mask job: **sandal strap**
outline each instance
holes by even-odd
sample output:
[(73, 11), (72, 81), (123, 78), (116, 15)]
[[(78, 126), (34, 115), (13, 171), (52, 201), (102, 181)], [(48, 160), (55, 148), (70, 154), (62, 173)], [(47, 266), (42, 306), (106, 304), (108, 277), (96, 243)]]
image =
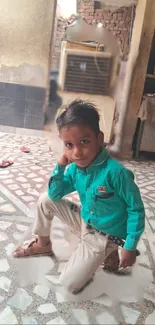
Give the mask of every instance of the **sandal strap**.
[(27, 248), (33, 247), (33, 245), (38, 243), (38, 238), (34, 239), (33, 238), (29, 244), (28, 244)]

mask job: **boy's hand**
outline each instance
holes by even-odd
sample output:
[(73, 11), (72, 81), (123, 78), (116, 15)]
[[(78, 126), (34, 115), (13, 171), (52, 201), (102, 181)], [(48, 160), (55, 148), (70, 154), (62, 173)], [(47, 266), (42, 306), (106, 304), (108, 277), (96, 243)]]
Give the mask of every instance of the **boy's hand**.
[(66, 166), (70, 163), (66, 155), (65, 154), (64, 152), (63, 154), (58, 162), (58, 165), (61, 166)]
[(136, 261), (136, 253), (135, 249), (134, 251), (127, 250), (123, 248), (122, 250), (120, 264), (119, 266), (123, 268), (129, 267), (133, 265)]

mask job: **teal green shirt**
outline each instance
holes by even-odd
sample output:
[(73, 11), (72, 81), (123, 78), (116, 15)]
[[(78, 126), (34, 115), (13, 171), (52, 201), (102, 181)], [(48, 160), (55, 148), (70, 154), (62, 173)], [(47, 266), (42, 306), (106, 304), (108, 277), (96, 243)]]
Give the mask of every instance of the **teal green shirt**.
[(140, 237), (144, 230), (145, 222), (145, 215), (143, 203), (137, 186), (134, 181), (134, 176), (132, 172), (124, 167), (121, 163), (110, 157), (104, 147), (91, 165), (85, 169), (80, 168), (74, 163), (70, 164), (67, 169), (64, 167), (57, 164), (50, 178), (48, 189), (48, 194), (51, 200), (59, 200), (71, 192), (78, 191), (81, 202), (81, 216), (84, 220), (87, 223), (98, 230), (111, 235), (119, 237), (125, 240), (125, 244), (124, 248), (128, 250), (135, 250)]

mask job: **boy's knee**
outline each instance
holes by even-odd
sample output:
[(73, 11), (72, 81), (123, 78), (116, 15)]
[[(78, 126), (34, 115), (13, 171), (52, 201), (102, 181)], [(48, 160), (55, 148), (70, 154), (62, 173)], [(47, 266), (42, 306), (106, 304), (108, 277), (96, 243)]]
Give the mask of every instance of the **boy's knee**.
[(39, 197), (38, 202), (39, 203), (46, 202), (49, 198), (47, 192), (42, 193)]
[(38, 201), (38, 207), (43, 206), (47, 206), (48, 205), (48, 201), (50, 200), (47, 193), (45, 192), (46, 193), (42, 193), (39, 198)]
[(47, 192), (43, 193), (42, 193), (39, 198), (38, 201), (38, 206), (40, 207), (41, 206), (47, 208), (49, 208), (52, 204), (53, 201), (50, 199), (47, 193)]
[(46, 191), (45, 193), (41, 194), (41, 196), (39, 198), (38, 203), (38, 207), (39, 211), (41, 211), (45, 214), (52, 215), (57, 212), (58, 212), (58, 208), (59, 210), (61, 206), (60, 204), (62, 200), (56, 200), (58, 201), (52, 200), (50, 199)]

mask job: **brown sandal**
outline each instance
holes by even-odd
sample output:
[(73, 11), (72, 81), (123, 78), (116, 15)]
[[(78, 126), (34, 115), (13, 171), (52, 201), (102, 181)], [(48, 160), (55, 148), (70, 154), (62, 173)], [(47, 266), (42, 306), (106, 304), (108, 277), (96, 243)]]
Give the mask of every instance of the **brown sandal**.
[(18, 248), (17, 248), (13, 254), (13, 257), (18, 258), (30, 257), (41, 256), (48, 256), (53, 254), (52, 247), (52, 245), (50, 241), (46, 246), (42, 247), (38, 245), (38, 238), (30, 240), (30, 241), (23, 244)]
[(114, 251), (106, 257), (106, 258), (103, 264), (102, 265), (103, 270), (109, 272), (113, 273), (117, 273), (119, 269), (119, 257), (118, 250), (116, 250)]

